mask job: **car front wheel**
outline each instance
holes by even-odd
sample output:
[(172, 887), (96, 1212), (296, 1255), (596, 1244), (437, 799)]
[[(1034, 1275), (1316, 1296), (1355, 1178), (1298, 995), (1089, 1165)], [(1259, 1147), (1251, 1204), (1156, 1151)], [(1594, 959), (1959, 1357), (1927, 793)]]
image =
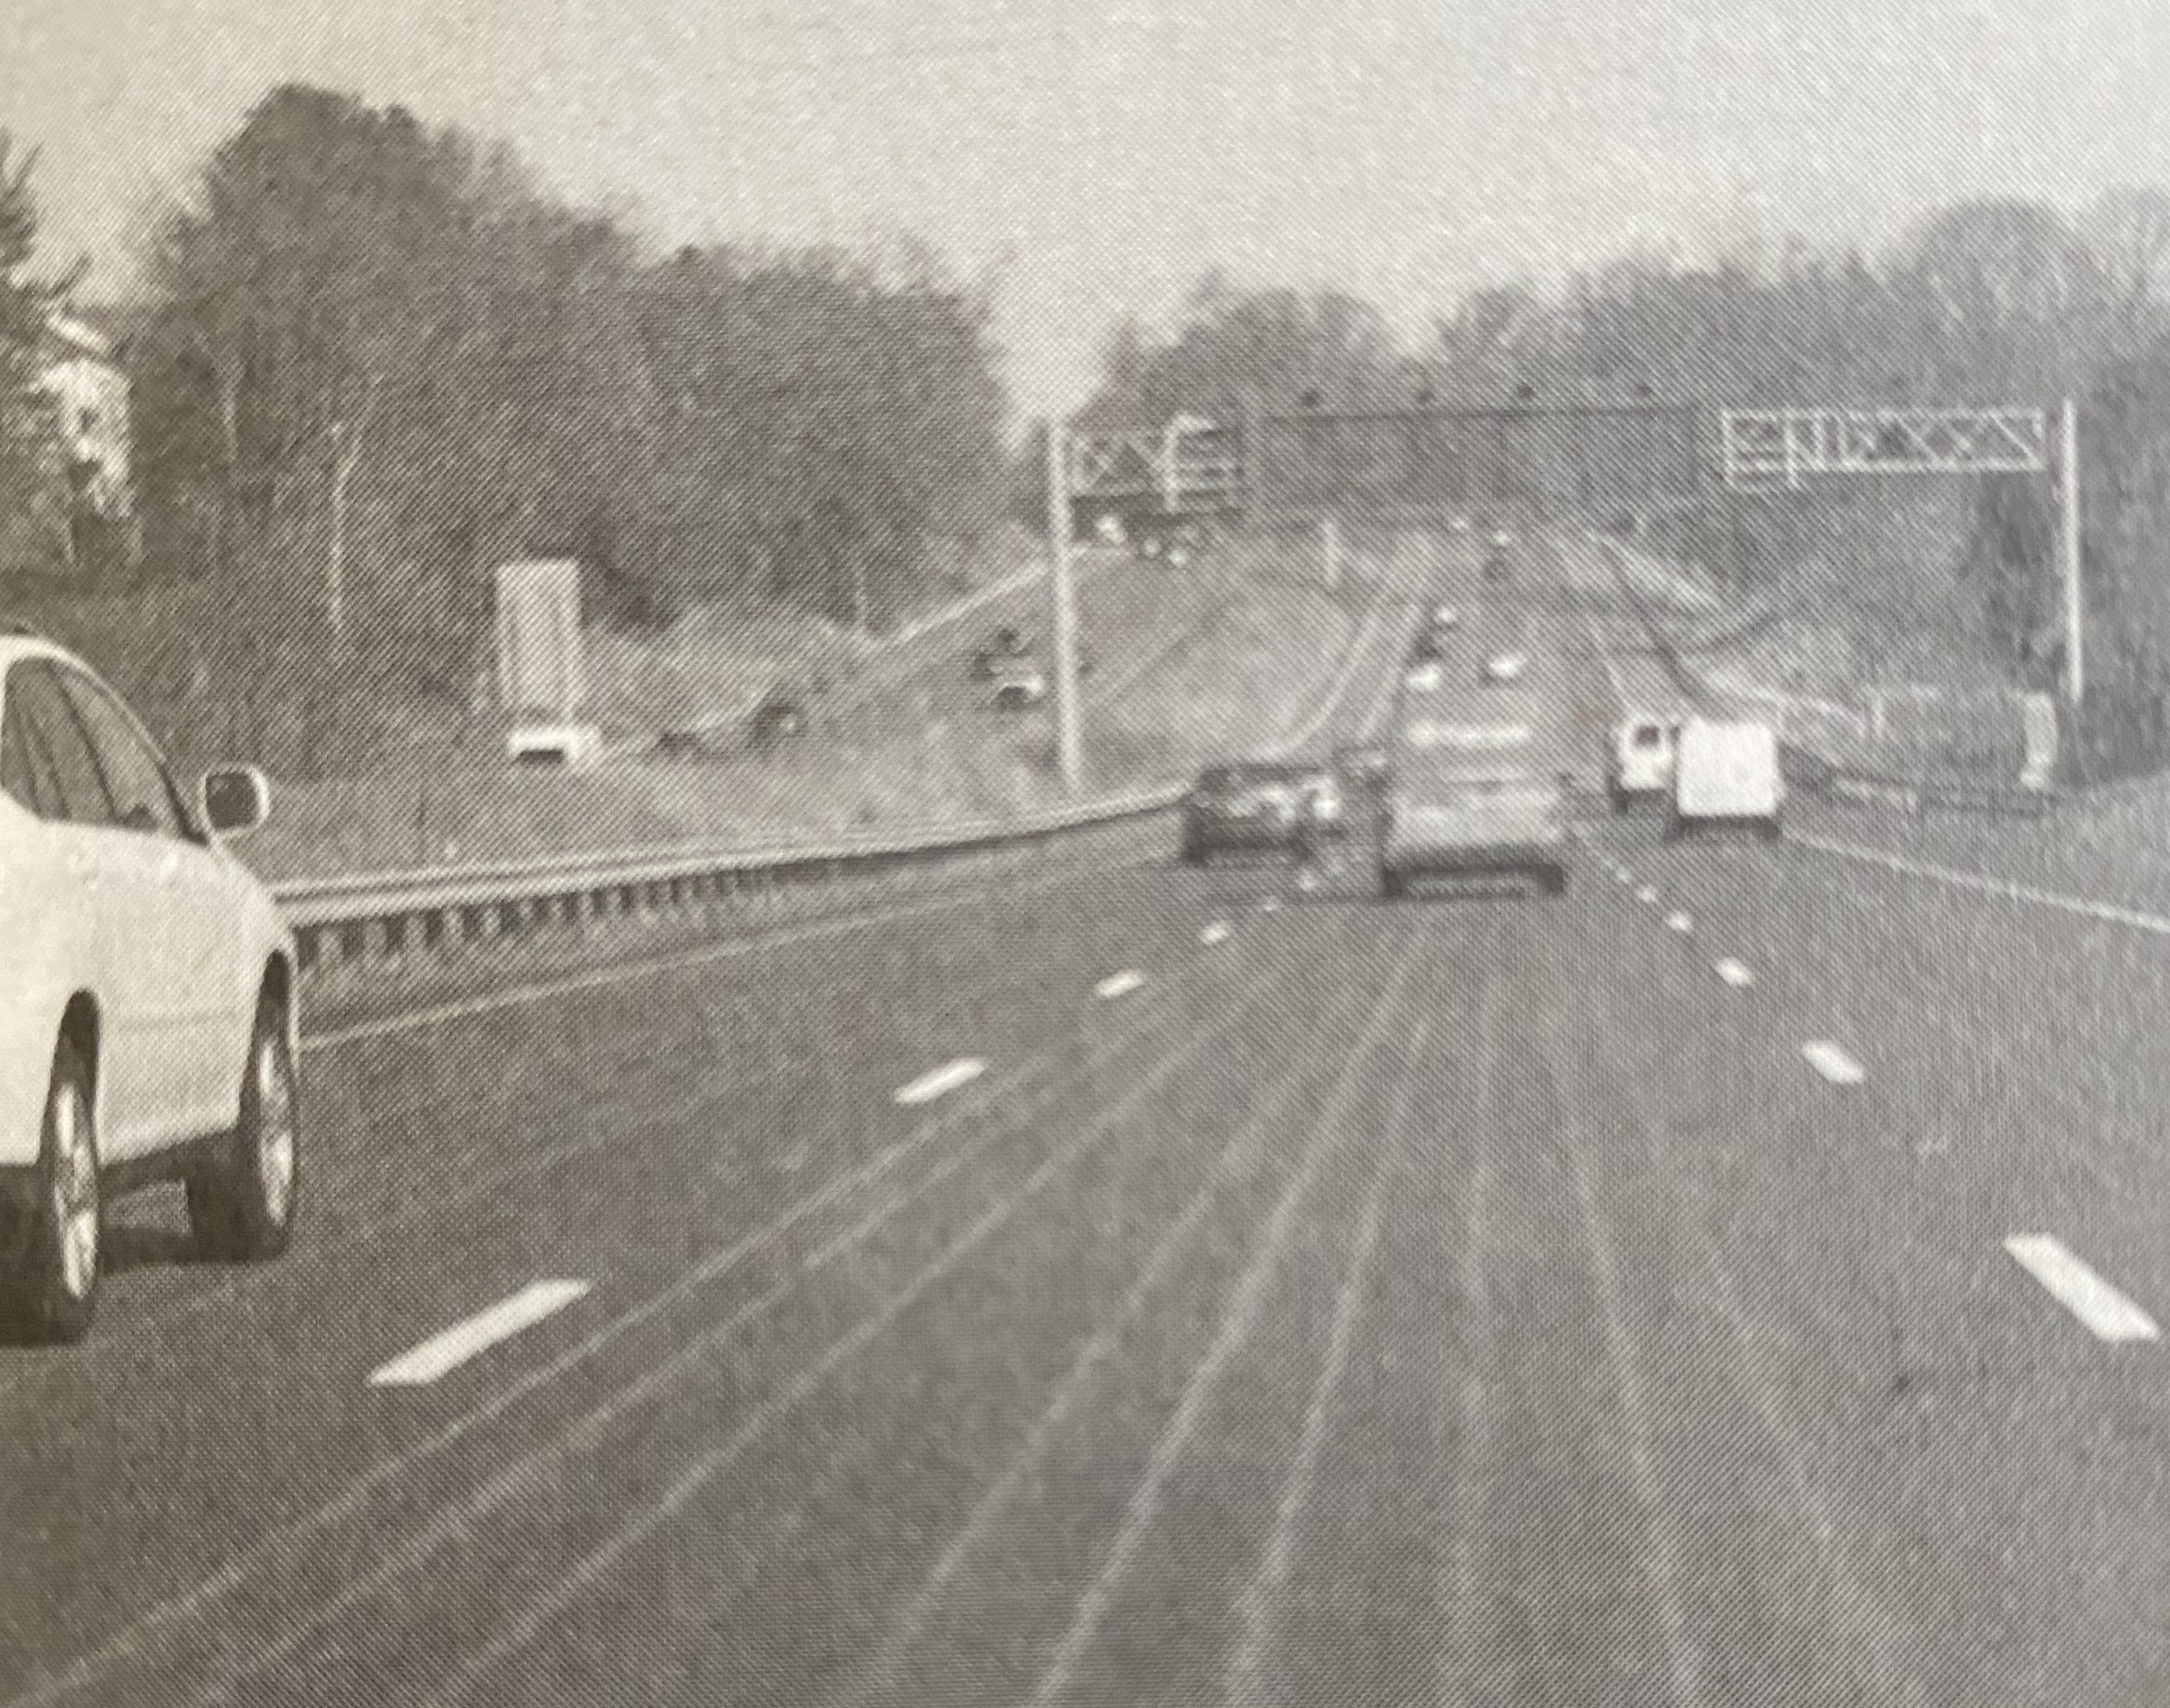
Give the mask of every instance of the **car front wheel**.
[(200, 1249), (207, 1256), (232, 1261), (255, 1261), (278, 1256), (289, 1245), (297, 1203), (300, 1128), (298, 1089), (282, 1013), (269, 998), (260, 1005), (252, 1036), (235, 1131), (213, 1154), (211, 1160), (188, 1178), (185, 1193), (191, 1226)]
[(38, 1341), (78, 1342), (87, 1334), (94, 1316), (102, 1234), (99, 1160), (88, 1067), (74, 1044), (64, 1040), (56, 1048), (45, 1108), (31, 1202), (17, 1213), (6, 1237), (4, 1292), (0, 1308), (10, 1332)]

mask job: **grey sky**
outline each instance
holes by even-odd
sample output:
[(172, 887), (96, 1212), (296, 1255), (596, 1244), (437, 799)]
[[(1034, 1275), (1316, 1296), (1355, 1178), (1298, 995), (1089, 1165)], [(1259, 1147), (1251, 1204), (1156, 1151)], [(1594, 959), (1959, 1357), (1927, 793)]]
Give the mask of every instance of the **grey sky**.
[(1214, 262), (1239, 278), (1344, 283), (1414, 327), (1472, 281), (1529, 271), (1547, 278), (1631, 244), (1676, 239), (1692, 253), (1747, 228), (1880, 240), (1931, 202), (1987, 190), (2032, 193), (2069, 206), (2113, 183), (2170, 180), (2170, 5), (2157, 0), (0, 0), (0, 123), (45, 151), (40, 182), (55, 248), (92, 254), (104, 281), (126, 279), (127, 235), (149, 199), (185, 185), (192, 166), (273, 81), (307, 78), (511, 140), (564, 192), (628, 204), (658, 243), (712, 238), (848, 240), (890, 226), (915, 229), (972, 271), (1000, 263), (1002, 329), (1027, 407), (1077, 399), (1106, 322), (1125, 307), (1162, 313), (1186, 281)]

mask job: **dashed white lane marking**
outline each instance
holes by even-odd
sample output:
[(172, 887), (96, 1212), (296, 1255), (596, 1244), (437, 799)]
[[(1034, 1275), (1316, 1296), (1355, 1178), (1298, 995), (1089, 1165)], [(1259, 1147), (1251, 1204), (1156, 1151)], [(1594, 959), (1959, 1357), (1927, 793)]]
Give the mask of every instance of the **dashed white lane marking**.
[(1096, 994), (1100, 999), (1114, 999), (1128, 994), (1141, 988), (1146, 983), (1145, 975), (1135, 969), (1125, 969), (1110, 975), (1100, 981), (1095, 988)]
[(1829, 1041), (1813, 1041), (1802, 1046), (1802, 1054), (1820, 1074), (1832, 1084), (1841, 1085), (1858, 1085), (1866, 1079), (1865, 1069), (1839, 1046)]
[(1198, 942), (1205, 946), (1214, 946), (1226, 940), (1231, 934), (1231, 929), (1227, 922), (1216, 919), (1206, 924), (1199, 933)]
[(406, 1387), (430, 1384), (468, 1361), (564, 1309), (590, 1290), (591, 1283), (583, 1280), (548, 1280), (536, 1282), (484, 1310), (429, 1339), (377, 1369), (368, 1379), (369, 1385)]
[(2158, 1340), (2157, 1325), (2146, 1313), (2054, 1238), (2042, 1234), (2010, 1236), (2003, 1243), (2008, 1254), (2100, 1341), (2114, 1343)]
[(1670, 914), (1665, 922), (1668, 929), (1678, 934), (1686, 934), (1692, 933), (1693, 929), (1692, 918), (1684, 911), (1676, 910)]
[(1714, 962), (1713, 971), (1723, 982), (1734, 988), (1747, 988), (1754, 984), (1753, 972), (1743, 961), (1728, 956)]
[(1268, 913), (1278, 913), (1283, 906), (1280, 898), (1275, 896), (1267, 896), (1258, 903), (1259, 912)]
[(900, 1106), (925, 1104), (981, 1076), (987, 1065), (982, 1057), (959, 1057), (896, 1089), (894, 1100)]
[(1796, 845), (2019, 903), (2032, 904), (2159, 935), (2170, 935), (2170, 918), (1921, 861), (1872, 849), (1803, 833), (1789, 834), (1788, 840)]
[(1632, 883), (1633, 880), (1633, 873), (1623, 865), (1613, 868), (1613, 875), (1617, 882), (1623, 886)]
[(1655, 906), (1660, 897), (1654, 886), (1645, 884), (1636, 891), (1636, 899), (1645, 905)]

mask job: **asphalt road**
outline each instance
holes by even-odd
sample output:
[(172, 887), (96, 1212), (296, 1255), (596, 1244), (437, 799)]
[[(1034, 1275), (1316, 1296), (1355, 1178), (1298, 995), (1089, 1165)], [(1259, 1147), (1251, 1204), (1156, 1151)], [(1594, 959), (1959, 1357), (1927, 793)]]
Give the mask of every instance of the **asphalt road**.
[[(2170, 1304), (2160, 1039), (2170, 1031), (2170, 942), (2154, 934), (1788, 844), (1659, 840), (1654, 819), (1590, 817), (1563, 899), (1486, 894), (1378, 904), (1353, 882), (1307, 891), (1274, 865), (1181, 871), (1165, 856), (1042, 869), (591, 986), (498, 1000), (313, 1048), (305, 1232), (282, 1264), (238, 1272), (186, 1263), (171, 1203), (131, 1203), (97, 1336), (81, 1350), (0, 1353), (0, 1702), (943, 1704), (2145, 1705), (2170, 1701), (2170, 1419), (2155, 1320)], [(1581, 708), (1644, 692), (1633, 642), (1569, 554), (1537, 545), (1489, 602), (1464, 554), (1412, 539), (1396, 560), (1410, 598), (1441, 590), (1525, 645), (1596, 775), (1603, 733)], [(538, 1321), (417, 1382), (371, 1381), (404, 1354), (508, 1298), (537, 1299)], [(1351, 735), (1382, 703), (1356, 693), (1318, 738)]]

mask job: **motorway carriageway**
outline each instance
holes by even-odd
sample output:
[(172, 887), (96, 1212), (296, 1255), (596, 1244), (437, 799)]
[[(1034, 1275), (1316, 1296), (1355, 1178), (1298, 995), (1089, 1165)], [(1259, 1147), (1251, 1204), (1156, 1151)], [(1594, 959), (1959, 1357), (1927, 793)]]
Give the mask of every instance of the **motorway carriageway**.
[[(186, 1266), (162, 1206), (121, 1211), (120, 1274), (88, 1347), (0, 1356), (0, 1702), (778, 1703), (2159, 1704), (2170, 1697), (2170, 1513), (2160, 1314), (2170, 1305), (2170, 1171), (2153, 1060), (2170, 1017), (2163, 945), (2151, 932), (1793, 844), (1659, 840), (1654, 817), (1590, 817), (1563, 899), (1445, 896), (1390, 907), (1269, 867), (1064, 866), (838, 929), (317, 1048), (305, 1234), (285, 1263), (243, 1272)], [(1519, 635), (1568, 727), (1609, 693), (1603, 590), (1540, 544), (1507, 595), (1478, 585), (1465, 552), (1410, 538), (1398, 572), (1471, 606), (1473, 641)]]

